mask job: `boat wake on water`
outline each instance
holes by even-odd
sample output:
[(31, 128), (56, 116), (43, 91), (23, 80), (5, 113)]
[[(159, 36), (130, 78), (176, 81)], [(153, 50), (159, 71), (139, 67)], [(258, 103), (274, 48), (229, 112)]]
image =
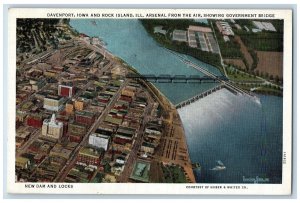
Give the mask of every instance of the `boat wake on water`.
[(261, 108), (262, 105), (259, 97), (255, 96), (254, 99), (254, 100)]
[(217, 165), (213, 168), (212, 168), (209, 170), (215, 171), (219, 171), (227, 169), (226, 168), (226, 167), (221, 160), (216, 161)]

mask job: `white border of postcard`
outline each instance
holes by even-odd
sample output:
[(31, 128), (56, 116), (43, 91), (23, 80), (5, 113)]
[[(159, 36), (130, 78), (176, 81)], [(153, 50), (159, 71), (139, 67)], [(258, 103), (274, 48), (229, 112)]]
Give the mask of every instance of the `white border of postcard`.
[[(189, 184), (137, 183), (101, 183), (97, 184), (89, 183), (15, 183), (15, 116), (16, 111), (15, 107), (16, 91), (10, 91), (8, 98), (8, 123), (7, 130), (8, 136), (7, 148), (8, 146), (7, 191), (11, 193), (42, 194), (186, 194), (218, 194), (247, 195), (251, 194), (260, 195), (287, 195), (291, 194), (291, 173), (292, 147), (292, 29), (292, 10), (274, 9), (65, 9), (23, 8), (9, 8), (8, 37), (8, 57), (9, 57), (7, 70), (9, 78), (7, 88), (12, 90), (16, 90), (16, 18), (54, 18), (49, 16), (49, 13), (71, 14), (71, 16), (63, 18), (85, 18), (83, 17), (77, 17), (77, 13), (113, 13), (118, 14), (130, 13), (136, 16), (136, 14), (157, 13), (166, 13), (168, 18), (173, 18), (171, 14), (179, 13), (192, 15), (185, 18), (195, 18), (192, 14), (220, 14), (225, 16), (221, 18), (228, 18), (237, 19), (250, 17), (241, 17), (247, 14), (256, 14), (255, 19), (284, 19), (284, 71), (283, 75), (284, 81), (283, 104), (283, 153), (285, 157), (285, 164), (282, 165), (282, 184)], [(43, 184), (49, 185), (53, 188), (38, 188)], [(118, 19), (131, 18), (129, 17), (113, 17)], [(34, 187), (26, 187), (27, 184), (33, 185)]]

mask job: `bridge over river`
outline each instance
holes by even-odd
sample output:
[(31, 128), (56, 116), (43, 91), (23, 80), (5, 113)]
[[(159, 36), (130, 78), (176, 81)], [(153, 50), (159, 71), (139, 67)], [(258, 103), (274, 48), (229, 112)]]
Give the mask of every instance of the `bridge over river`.
[(215, 82), (220, 84), (213, 88), (194, 96), (194, 97), (190, 98), (175, 105), (176, 109), (181, 108), (209, 95), (210, 94), (224, 88), (228, 89), (231, 93), (238, 94), (249, 96), (251, 98), (256, 98), (252, 93), (241, 88), (232, 83), (224, 76), (218, 76), (214, 74), (202, 67), (196, 64), (182, 56), (168, 49), (165, 49), (177, 57), (186, 64), (191, 67), (199, 71), (205, 75), (204, 77), (196, 76), (191, 76), (177, 75), (173, 76), (167, 75), (161, 75), (157, 76), (153, 75), (148, 75), (130, 74), (126, 77), (134, 79), (141, 79), (152, 82), (161, 82), (178, 83), (183, 82), (181, 83), (194, 82)]
[(252, 97), (254, 96), (252, 93), (241, 88), (232, 83), (226, 78), (218, 76), (205, 69), (180, 55), (172, 51), (167, 49), (168, 51), (178, 57), (182, 61), (189, 66), (190, 66), (206, 75), (207, 76), (217, 81), (222, 85), (231, 91), (234, 92)]
[(202, 77), (201, 77), (198, 75), (184, 76), (186, 75), (176, 75), (172, 76), (167, 74), (159, 75), (150, 74), (146, 75), (134, 74), (129, 74), (125, 77), (131, 79), (141, 79), (145, 80), (149, 82), (162, 83), (203, 83), (201, 82), (208, 83), (219, 83), (219, 80), (216, 79), (221, 79), (225, 81), (228, 80), (225, 76), (216, 76), (217, 78), (214, 78), (206, 76)]

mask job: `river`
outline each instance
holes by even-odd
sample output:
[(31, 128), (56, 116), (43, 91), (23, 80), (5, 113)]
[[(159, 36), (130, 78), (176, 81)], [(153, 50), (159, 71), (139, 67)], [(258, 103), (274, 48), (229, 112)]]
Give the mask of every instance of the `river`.
[[(192, 162), (199, 162), (202, 167), (202, 177), (196, 182), (215, 183), (244, 183), (247, 178), (264, 178), (269, 183), (281, 183), (282, 137), (282, 97), (258, 95), (261, 105), (248, 97), (235, 95), (225, 89), (223, 89), (185, 107), (178, 110), (184, 126), (190, 155)], [(147, 74), (194, 75), (204, 76), (202, 73), (186, 65), (175, 56), (156, 43), (147, 33), (138, 20), (115, 20), (111, 19), (95, 20), (96, 25), (91, 24), (91, 20), (83, 19), (71, 19), (70, 25), (78, 31), (87, 35), (101, 37), (107, 44), (107, 49), (115, 55), (121, 58), (141, 73)], [(153, 83), (174, 105), (199, 93), (214, 87), (216, 83), (192, 83), (188, 84), (180, 83)], [(210, 71), (218, 75), (222, 75), (217, 68), (187, 56), (186, 57)], [(220, 171), (212, 170), (220, 159), (227, 168)]]

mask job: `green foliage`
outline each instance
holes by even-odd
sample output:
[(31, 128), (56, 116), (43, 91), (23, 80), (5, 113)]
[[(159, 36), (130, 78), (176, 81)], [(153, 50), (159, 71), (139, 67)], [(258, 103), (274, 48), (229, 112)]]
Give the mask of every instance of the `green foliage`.
[(109, 163), (106, 163), (104, 167), (104, 172), (106, 173), (110, 173), (111, 171), (111, 167)]
[(214, 22), (213, 24), (214, 28), (221, 52), (222, 56), (225, 58), (242, 58), (243, 56), (242, 52), (240, 50), (240, 44), (233, 38), (235, 37), (230, 37), (230, 41), (225, 42), (223, 38), (223, 36), (218, 30), (218, 29)]
[(164, 182), (169, 183), (187, 183), (187, 182), (183, 169), (176, 165), (167, 166), (163, 166), (162, 164), (162, 168), (164, 176)]
[(100, 183), (104, 180), (102, 179), (106, 176), (102, 173), (98, 172), (91, 182), (94, 183)]
[(253, 60), (252, 67), (251, 65), (251, 70), (252, 70), (256, 69), (258, 62), (259, 59), (256, 52), (252, 49), (249, 49), (248, 51), (250, 54)]
[(32, 48), (37, 48), (41, 50), (45, 50), (45, 44), (47, 43), (48, 39), (51, 39), (53, 33), (55, 33), (57, 29), (56, 30), (55, 26), (59, 21), (59, 19), (17, 19), (17, 48), (19, 52), (28, 52), (32, 50)]
[(156, 26), (163, 26), (171, 30), (177, 29), (181, 29), (186, 30), (189, 26), (190, 25), (198, 25), (208, 27), (208, 25), (204, 23), (198, 22), (193, 21), (195, 20), (189, 19), (140, 19), (141, 22), (146, 29), (148, 31), (152, 31), (153, 33), (153, 28)]
[[(170, 40), (168, 37), (161, 34), (155, 34), (153, 33), (155, 25), (156, 26), (161, 25), (165, 27), (165, 29), (171, 30), (178, 29), (183, 29), (183, 30), (187, 29), (189, 25), (204, 25), (201, 23), (199, 23), (192, 20), (168, 20), (164, 19), (160, 20), (147, 19), (147, 20), (144, 19), (140, 21), (144, 27), (149, 34), (160, 44), (164, 46), (165, 48), (184, 54), (189, 55), (204, 62), (212, 65), (217, 67), (222, 71), (220, 59), (219, 55), (204, 51), (202, 51), (198, 49), (189, 47), (186, 43), (182, 42), (178, 42)], [(205, 26), (209, 26), (206, 23)]]
[(252, 49), (259, 51), (273, 51), (282, 52), (283, 50), (283, 35), (280, 33), (274, 33), (262, 31), (263, 32), (257, 33), (252, 33), (241, 35), (240, 36), (246, 46)]
[[(253, 20), (245, 19), (238, 19), (234, 20), (244, 29), (238, 30), (236, 28), (235, 33), (240, 36), (242, 40), (248, 48), (248, 49), (252, 49), (258, 51), (279, 51), (279, 52), (283, 51), (283, 32), (284, 28), (283, 27), (284, 23), (283, 20), (261, 20), (261, 19), (258, 21), (263, 21), (272, 23), (276, 30), (276, 32), (269, 31), (265, 31), (254, 33), (250, 30), (257, 27), (253, 24)], [(248, 27), (250, 31), (248, 33), (244, 28), (244, 25)]]

